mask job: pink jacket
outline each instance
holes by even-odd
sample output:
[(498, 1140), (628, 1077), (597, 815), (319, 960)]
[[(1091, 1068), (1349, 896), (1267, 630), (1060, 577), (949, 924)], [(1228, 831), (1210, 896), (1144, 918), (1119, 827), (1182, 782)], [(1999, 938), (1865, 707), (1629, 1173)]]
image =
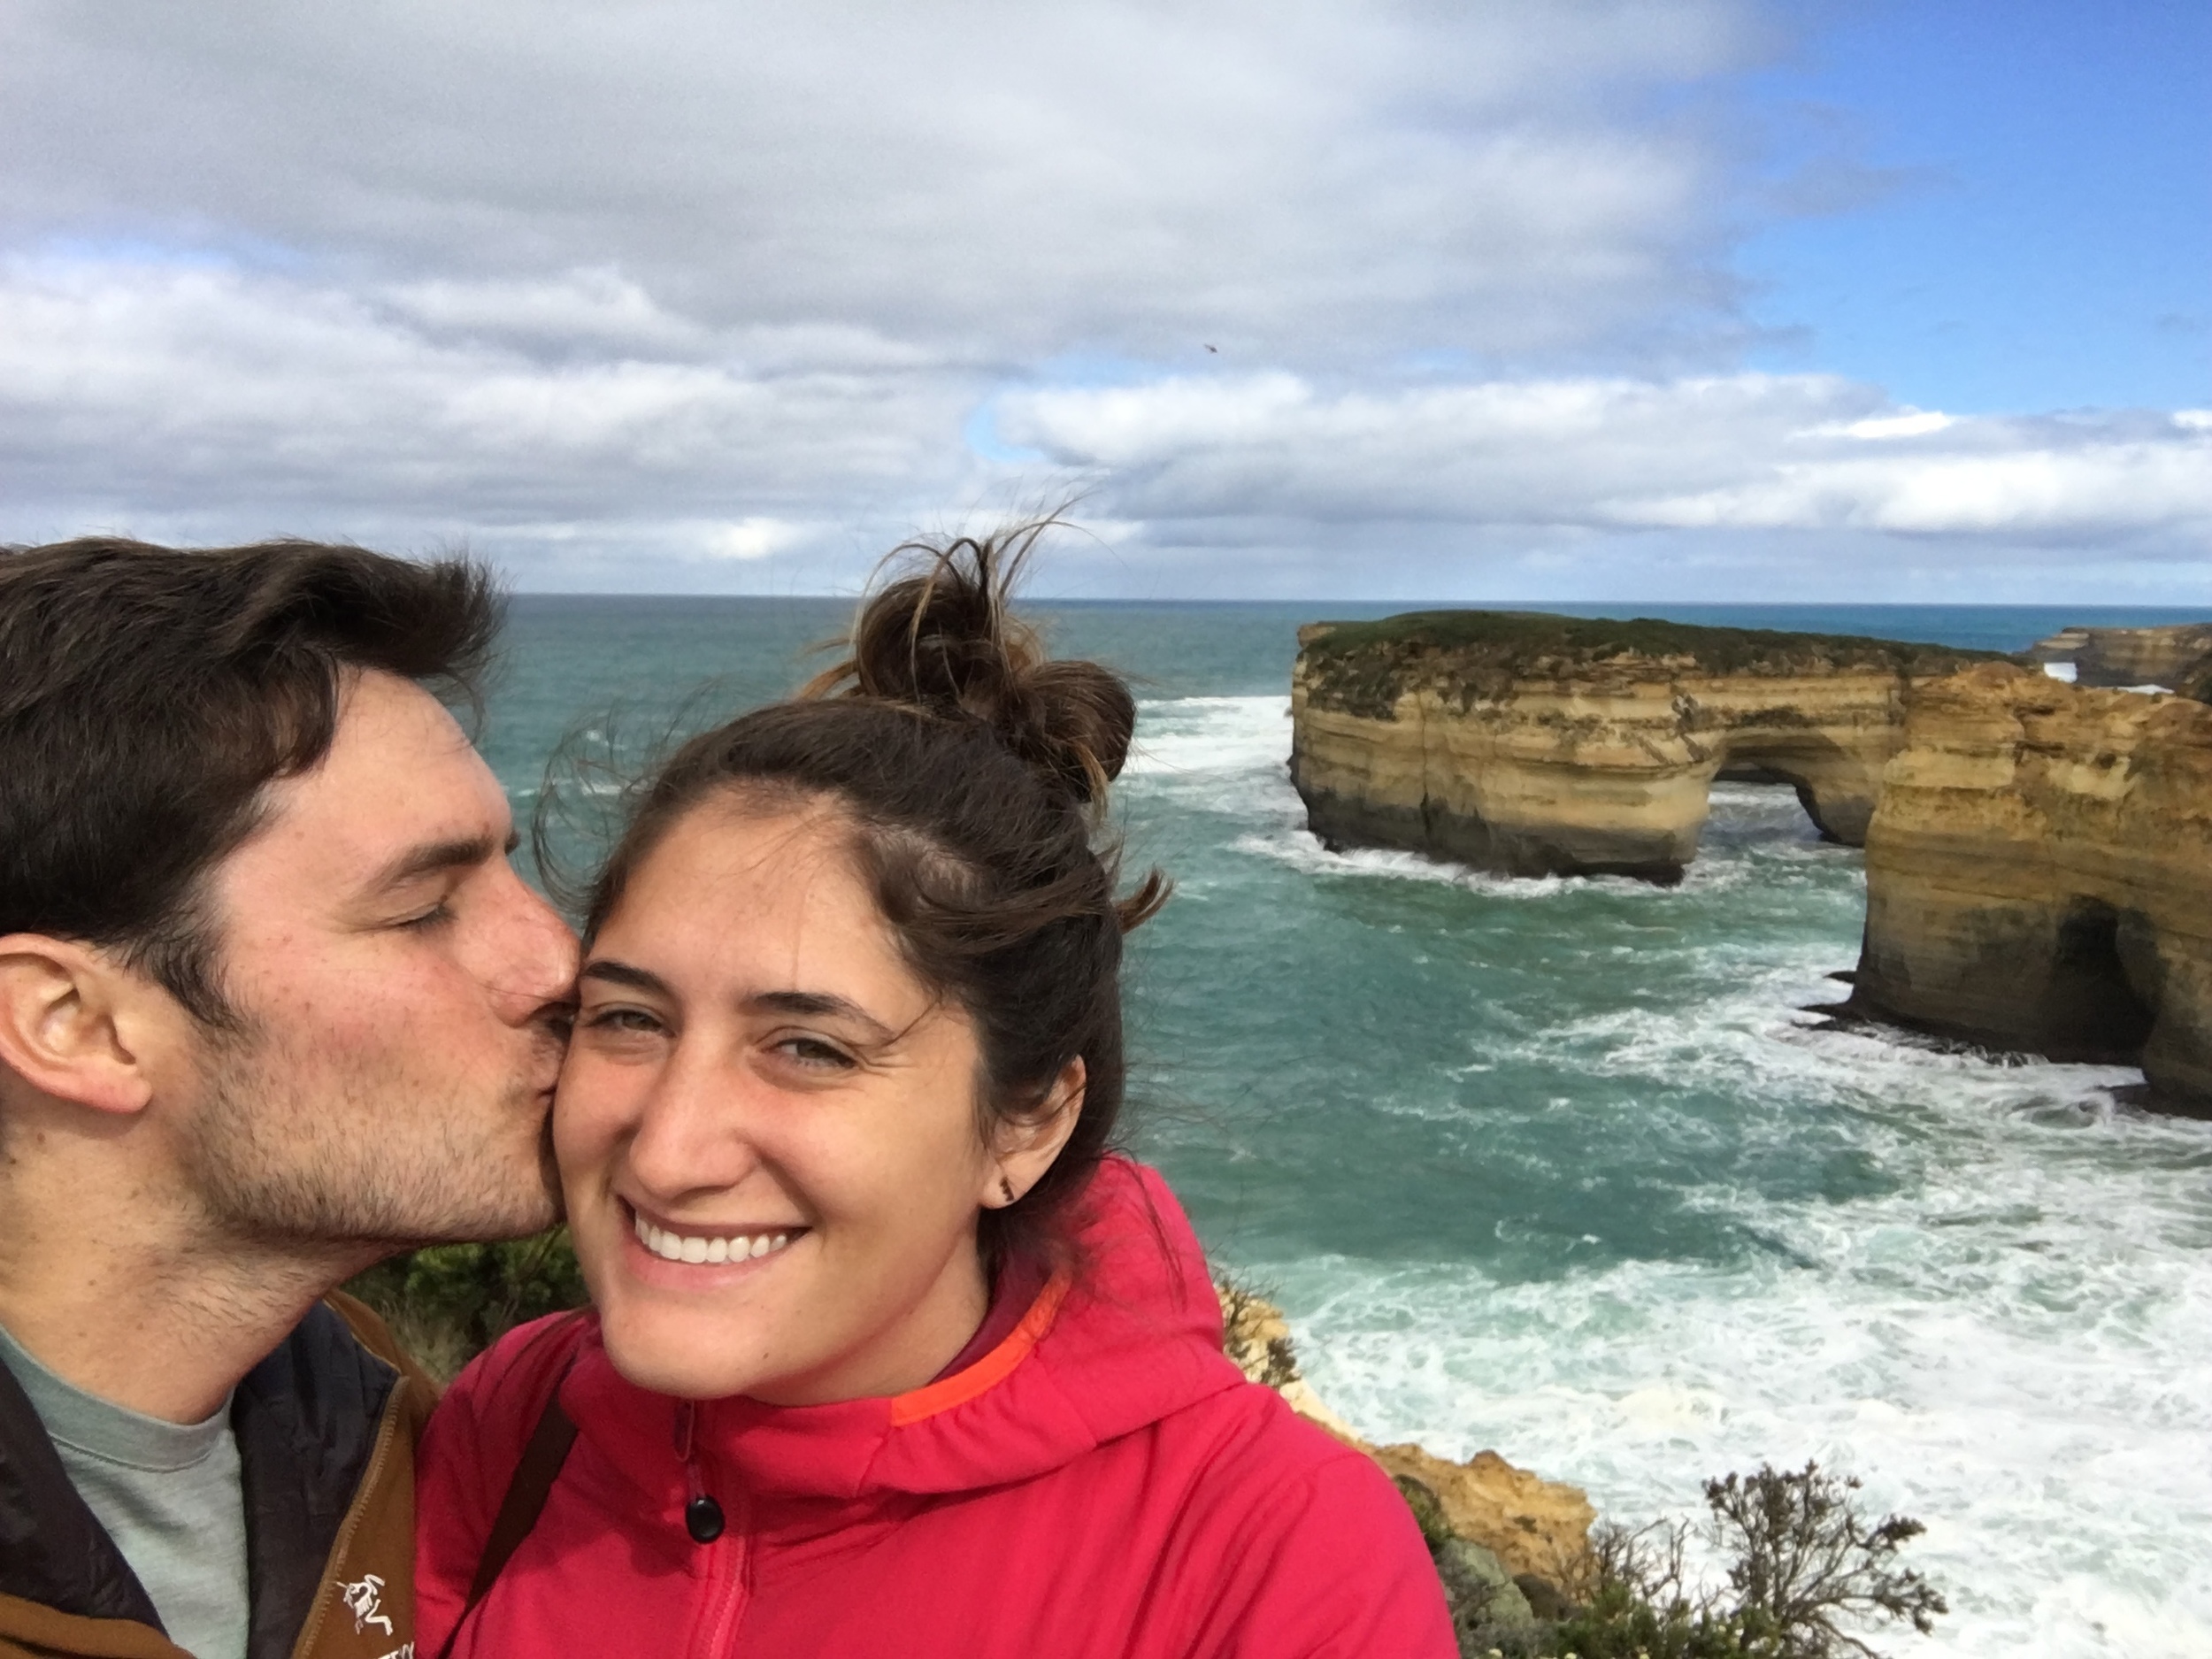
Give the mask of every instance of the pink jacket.
[[(554, 1377), (571, 1362), (559, 1396), (579, 1434), (536, 1525), (454, 1644), (457, 1659), (563, 1655), (866, 1659), (1455, 1659), (1456, 1647), (1435, 1572), (1406, 1504), (1372, 1462), (1295, 1417), (1272, 1391), (1248, 1382), (1223, 1356), (1217, 1304), (1189, 1224), (1156, 1174), (1116, 1159), (1093, 1182), (1080, 1233), (1085, 1268), (1047, 1286), (1012, 1335), (969, 1367), (910, 1394), (818, 1407), (774, 1409), (738, 1397), (696, 1405), (683, 1448), (679, 1404), (621, 1379), (588, 1320), (544, 1321), (513, 1333), (465, 1371), (437, 1411), (419, 1451), (418, 1654), (434, 1659), (452, 1632), (509, 1479)], [(721, 1536), (701, 1545), (686, 1531), (686, 1502), (700, 1490), (714, 1496), (728, 1519)]]

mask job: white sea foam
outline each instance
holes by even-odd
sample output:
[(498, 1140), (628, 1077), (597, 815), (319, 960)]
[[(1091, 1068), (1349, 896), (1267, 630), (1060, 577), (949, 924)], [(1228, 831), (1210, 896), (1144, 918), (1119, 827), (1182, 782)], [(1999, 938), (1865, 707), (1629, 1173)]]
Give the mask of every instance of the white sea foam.
[[(1717, 934), (1712, 927), (1640, 929), (1634, 952), (1671, 995), (1596, 1008), (1574, 1002), (1547, 1024), (1492, 1020), (1471, 1034), (1457, 1081), (1535, 1067), (1604, 1081), (1629, 1131), (1694, 1146), (1724, 1121), (1744, 1151), (1787, 1161), (1846, 1156), (1872, 1173), (1856, 1184), (1715, 1182), (1683, 1196), (1747, 1242), (1737, 1259), (1618, 1260), (1516, 1282), (1478, 1263), (1315, 1256), (1239, 1264), (1279, 1287), (1315, 1385), (1338, 1410), (1379, 1439), (1416, 1438), (1455, 1456), (1493, 1445), (1517, 1462), (1586, 1486), (1603, 1513), (1625, 1520), (1696, 1511), (1699, 1475), (1815, 1458), (1862, 1477), (1869, 1506), (1916, 1515), (1929, 1528), (1907, 1555), (1941, 1583), (1954, 1608), (1932, 1640), (1876, 1638), (1889, 1651), (2117, 1659), (2212, 1655), (2212, 1125), (2156, 1117), (2116, 1103), (2129, 1070), (2001, 1062), (1821, 1024), (1801, 1008), (1836, 996), (1837, 928)], [(1633, 895), (1658, 917), (1717, 894), (1730, 905), (1848, 905), (1856, 855), (1819, 843), (1787, 791), (1720, 785), (1702, 856), (1682, 887), (1486, 878), (1400, 852), (1328, 853), (1311, 838), (1281, 766), (1289, 745), (1281, 698), (1148, 704), (1137, 787), (1231, 818), (1221, 845), (1312, 878), (1449, 883), (1490, 898), (1563, 904)], [(1700, 1089), (1748, 1104), (1731, 1118), (1692, 1120), (1672, 1101)], [(1463, 1112), (1449, 1092), (1409, 1090), (1396, 1110), (1429, 1116)]]
[(1133, 777), (1187, 778), (1284, 768), (1290, 751), (1289, 698), (1283, 696), (1202, 697), (1149, 702), (1141, 705), (1138, 738), (1124, 775)]
[(1696, 1474), (1818, 1458), (1863, 1477), (1870, 1504), (1919, 1516), (1930, 1529), (1910, 1556), (1945, 1584), (1954, 1605), (1932, 1647), (1962, 1655), (2212, 1655), (2212, 1127), (2115, 1109), (2112, 1090), (2137, 1074), (2107, 1068), (2001, 1064), (1807, 1027), (1786, 993), (1810, 990), (1779, 972), (1683, 1017), (1635, 1009), (1532, 1036), (1531, 1043), (1579, 1048), (1597, 1068), (1677, 1084), (1727, 1079), (1748, 1097), (1771, 1101), (1778, 1137), (1820, 1113), (1894, 1179), (1882, 1195), (1780, 1201), (1753, 1191), (1709, 1192), (1703, 1200), (1773, 1248), (1738, 1263), (1627, 1262), (1541, 1283), (1501, 1284), (1473, 1265), (1375, 1263), (1333, 1258), (1261, 1265), (1284, 1289), (1315, 1385), (1348, 1417), (1383, 1439), (1415, 1437), (1458, 1456), (1494, 1445), (1522, 1463), (1585, 1485), (1603, 1511), (1624, 1519), (1689, 1512)]

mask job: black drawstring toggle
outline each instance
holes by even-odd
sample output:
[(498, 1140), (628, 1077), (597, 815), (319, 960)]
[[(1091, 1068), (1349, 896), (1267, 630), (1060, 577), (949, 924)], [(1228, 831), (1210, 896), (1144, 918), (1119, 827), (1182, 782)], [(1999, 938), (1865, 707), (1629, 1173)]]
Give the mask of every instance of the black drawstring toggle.
[(726, 1522), (722, 1509), (712, 1496), (702, 1494), (690, 1499), (685, 1509), (686, 1527), (691, 1538), (702, 1546), (713, 1542), (725, 1531)]

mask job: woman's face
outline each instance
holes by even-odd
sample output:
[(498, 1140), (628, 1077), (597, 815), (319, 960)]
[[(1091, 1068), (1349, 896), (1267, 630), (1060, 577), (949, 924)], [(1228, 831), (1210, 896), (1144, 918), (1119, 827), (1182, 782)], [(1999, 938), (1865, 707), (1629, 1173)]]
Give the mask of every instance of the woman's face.
[(964, 1010), (937, 1000), (909, 968), (847, 856), (845, 825), (827, 806), (747, 814), (727, 801), (693, 809), (644, 860), (587, 956), (573, 1041), (558, 1086), (553, 1132), (575, 1242), (615, 1365), (639, 1386), (690, 1399), (741, 1394), (793, 1405), (896, 1393), (927, 1383), (966, 1343), (987, 1305), (974, 1233), (979, 1208), (998, 1194), (1001, 1165), (977, 1130), (978, 1041)]

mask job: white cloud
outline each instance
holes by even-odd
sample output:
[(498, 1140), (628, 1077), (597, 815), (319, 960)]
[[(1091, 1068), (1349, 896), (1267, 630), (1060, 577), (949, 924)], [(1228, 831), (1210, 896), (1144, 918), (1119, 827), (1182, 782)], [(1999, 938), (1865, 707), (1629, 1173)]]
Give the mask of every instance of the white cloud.
[(466, 306), (448, 304), (431, 327), (415, 309), (284, 279), (211, 269), (16, 261), (0, 269), (0, 449), (16, 499), (100, 513), (200, 506), (236, 515), (304, 514), (319, 523), (366, 508), (442, 533), (569, 515), (583, 519), (636, 519), (643, 508), (672, 523), (706, 510), (745, 520), (775, 502), (932, 484), (960, 468), (956, 436), (965, 399), (955, 379), (830, 366), (756, 371), (700, 329), (671, 319), (657, 331), (686, 349), (681, 356), (648, 353), (639, 335), (618, 356), (572, 335), (570, 353), (548, 358), (486, 332), (447, 333)]
[[(1878, 389), (1830, 376), (1562, 377), (1344, 388), (1292, 373), (1151, 375), (1125, 385), (1010, 391), (985, 406), (996, 437), (1043, 457), (1035, 466), (985, 463), (958, 436), (989, 382), (972, 365), (852, 334), (724, 330), (650, 306), (619, 276), (597, 272), (510, 296), (495, 287), (394, 301), (265, 273), (51, 260), (0, 263), (0, 460), (30, 534), (100, 526), (205, 539), (287, 530), (422, 543), (468, 539), (534, 581), (714, 585), (741, 566), (791, 587), (857, 580), (883, 546), (912, 528), (1087, 488), (1083, 511), (1106, 530), (1071, 550), (1074, 584), (1144, 591), (1249, 591), (1254, 576), (1278, 591), (1360, 592), (1381, 580), (1377, 547), (1400, 565), (1386, 580), (1432, 595), (1506, 580), (1555, 582), (1567, 555), (1650, 586), (1655, 556), (1679, 571), (1763, 561), (1786, 582), (1803, 551), (1773, 537), (1858, 537), (1857, 575), (1910, 564), (1926, 538), (1991, 544), (1971, 559), (2129, 543), (2142, 558), (2201, 562), (2212, 517), (2212, 423), (2184, 413), (1993, 419), (1891, 408)], [(546, 350), (539, 334), (568, 306), (608, 322)], [(1732, 553), (1709, 537), (1763, 537)]]
[(2199, 537), (2212, 522), (2212, 433), (2181, 419), (2136, 415), (2042, 419), (1962, 418), (1926, 411), (1878, 412), (1879, 391), (1831, 377), (1747, 374), (1663, 380), (1558, 380), (1327, 394), (1299, 377), (1279, 373), (1236, 380), (1171, 380), (1106, 390), (1058, 390), (1007, 398), (997, 413), (1001, 432), (1071, 468), (1092, 468), (1109, 481), (1115, 511), (1149, 518), (1293, 516), (1325, 522), (1455, 521), (1473, 528), (1525, 526), (1589, 529), (1739, 528), (2095, 539), (2147, 532)]
[(1954, 424), (1955, 418), (1943, 412), (1907, 410), (1893, 415), (1854, 420), (1833, 429), (1846, 436), (1870, 440), (1920, 436), (1943, 430)]
[[(1772, 45), (1752, 0), (1510, 0), (1478, 8), (1293, 0), (1074, 0), (1048, 7), (970, 0), (918, 7), (900, 0), (666, 0), (616, 5), (388, 0), (366, 12), (239, 0), (203, 6), (13, 0), (0, 75), (0, 219), (18, 236), (120, 236), (229, 250), (260, 247), (388, 284), (422, 315), (471, 316), (504, 284), (509, 321), (648, 331), (663, 306), (718, 326), (843, 326), (1000, 357), (1095, 349), (1157, 357), (1212, 344), (1286, 361), (1351, 361), (1410, 344), (1513, 353), (1710, 325), (1728, 207), (1713, 186), (1731, 160), (1709, 123), (1646, 113), (1642, 91), (1694, 84), (1759, 62)], [(594, 303), (542, 288), (548, 273), (618, 270)]]
[(552, 279), (460, 280), (446, 278), (395, 285), (380, 296), (393, 311), (428, 331), (488, 338), (541, 347), (664, 353), (686, 350), (703, 343), (703, 332), (695, 324), (666, 311), (637, 283), (613, 268), (577, 271)]
[(763, 559), (804, 543), (816, 527), (760, 516), (754, 516), (715, 527), (709, 540), (710, 549), (718, 557), (741, 561)]
[(623, 4), (385, 2), (365, 12), (242, 0), (199, 6), (0, 0), (10, 50), (0, 57), (0, 540), (122, 528), (165, 539), (226, 540), (281, 530), (416, 546), (466, 540), (535, 585), (819, 587), (857, 580), (891, 539), (1089, 489), (1082, 511), (1102, 529), (1055, 561), (1064, 591), (1540, 595), (1600, 585), (1724, 598), (1937, 574), (1972, 598), (1998, 591), (1977, 572), (2131, 559), (2150, 587), (2204, 556), (2211, 413), (1998, 419), (1896, 406), (1882, 389), (1830, 375), (1746, 374), (1732, 242), (1760, 214), (1831, 210), (1893, 185), (1843, 157), (1815, 155), (1800, 181), (1765, 176), (1731, 86), (1784, 46), (1771, 0), (1502, 0), (1479, 7), (1327, 0), (635, 0)]

